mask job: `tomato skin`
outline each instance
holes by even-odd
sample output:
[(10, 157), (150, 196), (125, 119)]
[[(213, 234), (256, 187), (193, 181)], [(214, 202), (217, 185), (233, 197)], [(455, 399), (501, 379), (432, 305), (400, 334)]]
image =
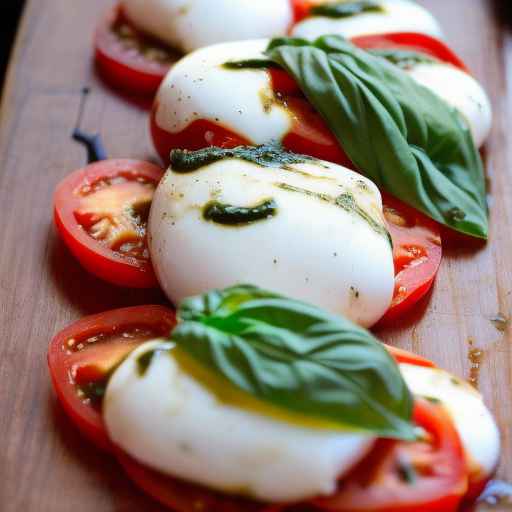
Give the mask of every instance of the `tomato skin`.
[[(84, 436), (91, 440), (100, 449), (111, 451), (112, 446), (105, 429), (101, 413), (90, 405), (85, 403), (79, 398), (72, 374), (73, 366), (79, 363), (82, 353), (84, 358), (88, 357), (87, 348), (81, 352), (73, 352), (69, 350), (68, 342), (72, 339), (78, 343), (82, 340), (86, 340), (99, 335), (113, 335), (128, 331), (133, 327), (145, 326), (154, 331), (157, 336), (167, 336), (176, 323), (174, 312), (162, 306), (155, 305), (151, 306), (140, 306), (118, 309), (82, 318), (67, 327), (55, 335), (50, 344), (48, 352), (48, 362), (51, 379), (56, 394), (65, 411)], [(108, 342), (104, 342), (105, 348), (108, 352)], [(128, 347), (130, 352), (133, 348), (130, 343)]]
[(156, 101), (150, 116), (150, 130), (155, 148), (166, 166), (169, 162), (171, 149), (186, 149), (192, 151), (201, 149), (210, 146), (216, 146), (226, 148), (231, 148), (242, 145), (248, 145), (251, 143), (241, 136), (219, 125), (206, 120), (196, 120), (191, 123), (182, 131), (175, 133), (168, 132), (160, 127), (156, 120), (156, 112), (158, 108), (158, 104)]
[(314, 3), (310, 0), (290, 0), (294, 14), (294, 19), (295, 23), (297, 23), (308, 17), (310, 10)]
[(388, 345), (384, 344), (385, 347), (395, 360), (399, 364), (411, 364), (417, 366), (435, 368), (436, 366), (433, 362), (421, 356), (415, 354), (411, 352)]
[(112, 32), (111, 28), (122, 15), (121, 5), (117, 5), (106, 14), (97, 27), (94, 38), (95, 59), (98, 70), (104, 80), (114, 88), (142, 96), (151, 96), (155, 94), (163, 79), (170, 68), (170, 65), (159, 63), (135, 54), (123, 48)]
[(374, 49), (403, 49), (415, 51), (434, 57), (441, 61), (452, 65), (468, 73), (470, 72), (464, 62), (442, 41), (431, 36), (425, 34), (410, 32), (397, 32), (393, 33), (370, 35), (360, 36), (352, 38), (351, 42), (357, 46), (365, 50)]
[[(444, 410), (443, 406), (420, 399), (415, 402), (414, 415), (414, 422), (428, 433), (429, 441), (413, 443), (379, 439), (371, 453), (340, 484), (339, 491), (332, 496), (317, 499), (315, 503), (319, 509), (329, 512), (416, 512), (420, 510), (427, 512), (457, 512), (468, 488), (468, 471), (463, 446), (448, 412)], [(406, 481), (398, 475), (397, 465), (404, 460), (415, 461), (421, 472), (415, 472), (415, 482)]]
[(86, 183), (92, 183), (96, 180), (103, 178), (114, 178), (119, 175), (127, 175), (135, 178), (140, 176), (157, 185), (163, 174), (163, 170), (155, 165), (150, 163), (125, 159), (116, 159), (97, 162), (76, 171), (68, 176), (57, 186), (54, 198), (54, 218), (59, 234), (73, 254), (87, 270), (98, 277), (116, 285), (138, 288), (150, 288), (159, 286), (150, 261), (144, 262), (134, 258), (124, 257), (98, 242), (86, 233), (77, 220), (75, 213), (79, 199), (74, 192)]
[(116, 457), (128, 476), (140, 489), (167, 508), (176, 512), (194, 512), (198, 510), (217, 512), (270, 512), (270, 506), (244, 499), (213, 491), (205, 487), (170, 477), (142, 465), (118, 448), (114, 448)]
[[(395, 287), (393, 299), (389, 309), (380, 321), (380, 325), (386, 325), (405, 315), (412, 307), (428, 293), (433, 284), (441, 263), (442, 255), (441, 229), (437, 223), (425, 215), (386, 193), (383, 193), (383, 203), (387, 226), (393, 241), (393, 254), (395, 269)], [(395, 214), (391, 215), (385, 213), (393, 211), (405, 225), (393, 221)]]

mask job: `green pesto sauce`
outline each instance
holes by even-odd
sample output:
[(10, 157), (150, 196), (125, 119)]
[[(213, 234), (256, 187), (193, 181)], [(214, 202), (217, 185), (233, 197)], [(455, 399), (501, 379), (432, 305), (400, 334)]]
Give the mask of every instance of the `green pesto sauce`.
[(100, 406), (102, 402), (110, 376), (110, 374), (99, 381), (86, 383), (78, 387), (81, 397), (85, 398), (90, 400), (91, 404), (96, 407)]
[(221, 203), (217, 201), (212, 201), (206, 204), (203, 210), (203, 215), (204, 219), (220, 224), (230, 226), (239, 226), (254, 223), (254, 222), (271, 218), (277, 214), (277, 205), (274, 199), (269, 199), (251, 207), (243, 207), (226, 204)]
[(256, 69), (269, 69), (274, 68), (279, 69), (280, 67), (278, 64), (268, 59), (246, 59), (248, 60), (228, 61), (221, 66), (226, 69), (233, 70)]
[(165, 346), (162, 345), (146, 351), (142, 354), (138, 356), (136, 360), (137, 372), (140, 377), (144, 377), (155, 358), (163, 354), (168, 354), (175, 347), (168, 344)]
[(228, 149), (217, 147), (209, 147), (197, 151), (177, 150), (172, 151), (170, 160), (173, 172), (180, 173), (186, 173), (195, 171), (210, 164), (226, 159), (238, 159), (253, 163), (263, 167), (278, 167), (306, 162), (316, 160), (308, 156), (300, 155), (284, 150), (281, 145), (275, 143), (256, 146), (239, 146), (232, 149)]
[(309, 196), (339, 207), (350, 213), (354, 213), (363, 219), (377, 233), (387, 238), (391, 246), (392, 242), (390, 234), (384, 226), (376, 221), (364, 210), (357, 204), (354, 197), (350, 192), (346, 192), (335, 197), (328, 194), (316, 192), (298, 187), (293, 186), (286, 183), (278, 183), (277, 186), (283, 190), (299, 193)]
[(373, 12), (384, 13), (385, 11), (381, 4), (379, 2), (372, 0), (356, 0), (352, 1), (348, 0), (342, 0), (338, 2), (315, 6), (310, 9), (309, 14), (311, 16), (319, 16), (333, 18), (337, 19), (349, 17), (367, 12)]
[(425, 64), (423, 63), (432, 64), (439, 61), (433, 57), (417, 52), (410, 50), (379, 49), (378, 49), (368, 50), (373, 55), (383, 58), (402, 69), (406, 70), (411, 68), (418, 64)]

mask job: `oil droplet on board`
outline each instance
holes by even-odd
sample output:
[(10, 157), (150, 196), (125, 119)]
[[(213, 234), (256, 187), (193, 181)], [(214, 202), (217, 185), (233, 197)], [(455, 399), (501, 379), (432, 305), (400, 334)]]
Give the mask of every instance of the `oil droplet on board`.
[(470, 363), (470, 371), (468, 381), (476, 388), (478, 388), (481, 365), (484, 356), (484, 352), (479, 348), (475, 347), (474, 341), (471, 337), (468, 341), (469, 347), (468, 355), (468, 359)]
[(501, 332), (505, 332), (507, 330), (510, 320), (511, 319), (501, 313), (498, 313), (498, 314), (490, 318), (491, 323), (494, 325), (497, 330)]

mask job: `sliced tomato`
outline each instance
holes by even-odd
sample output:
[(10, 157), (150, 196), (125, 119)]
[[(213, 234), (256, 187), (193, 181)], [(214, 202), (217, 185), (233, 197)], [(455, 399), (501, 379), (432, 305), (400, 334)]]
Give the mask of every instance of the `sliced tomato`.
[(292, 7), (294, 15), (294, 19), (295, 23), (299, 22), (308, 17), (311, 7), (316, 3), (312, 0), (290, 0)]
[(157, 166), (146, 162), (119, 159), (101, 161), (74, 172), (64, 179), (57, 187), (54, 200), (54, 219), (60, 235), (74, 255), (87, 270), (97, 276), (116, 285), (141, 288), (157, 287), (158, 284), (150, 260), (147, 246), (146, 231), (147, 219), (154, 191), (163, 174), (163, 170)]
[(423, 357), (408, 351), (394, 347), (384, 344), (385, 347), (395, 360), (399, 364), (403, 363), (410, 364), (418, 366), (429, 367), (433, 368), (437, 366), (431, 361)]
[(109, 375), (112, 371), (136, 346), (155, 337), (168, 336), (176, 322), (174, 312), (162, 306), (141, 306), (115, 310), (83, 318), (58, 333), (51, 342), (48, 354), (48, 361), (51, 378), (56, 393), (64, 409), (83, 434), (95, 443), (99, 448), (110, 450), (111, 444), (104, 427), (101, 412), (102, 393)]
[(392, 302), (381, 323), (387, 323), (405, 314), (415, 304), (428, 293), (433, 283), (441, 262), (442, 254), (442, 248), (440, 228), (438, 224), (420, 212), (406, 205), (402, 202), (388, 194), (383, 194), (383, 206), (384, 214), (393, 243), (393, 254), (395, 270), (395, 287)]
[(451, 64), (465, 72), (469, 72), (464, 62), (443, 42), (429, 35), (411, 32), (398, 32), (393, 33), (359, 36), (351, 39), (352, 43), (361, 48), (366, 50), (373, 49), (391, 49), (410, 50), (434, 57), (443, 62)]
[(154, 95), (163, 79), (173, 63), (180, 58), (181, 54), (155, 39), (141, 32), (130, 23), (123, 14), (121, 6), (119, 5), (109, 11), (97, 28), (95, 36), (95, 57), (99, 72), (106, 82), (115, 88), (141, 95)]
[(414, 421), (424, 432), (424, 439), (416, 442), (393, 441), (380, 439), (369, 455), (344, 479), (340, 483), (337, 492), (332, 496), (315, 500), (316, 506), (325, 511), (334, 512), (446, 512), (457, 512), (468, 487), (468, 474), (463, 447), (457, 432), (449, 415), (440, 404), (431, 403), (424, 400), (417, 400), (414, 412)]
[(118, 460), (131, 480), (148, 495), (173, 511), (178, 512), (210, 511), (215, 512), (271, 512), (272, 507), (211, 490), (205, 487), (167, 476), (142, 465), (121, 451), (117, 449), (115, 453)]

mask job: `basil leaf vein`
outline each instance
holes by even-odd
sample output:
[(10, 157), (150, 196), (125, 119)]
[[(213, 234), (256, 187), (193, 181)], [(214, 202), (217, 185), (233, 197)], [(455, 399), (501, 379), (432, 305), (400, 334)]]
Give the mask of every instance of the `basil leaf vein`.
[(177, 313), (181, 321), (172, 333), (172, 340), (178, 348), (225, 382), (271, 405), (343, 428), (351, 428), (390, 438), (414, 439), (415, 433), (411, 424), (412, 398), (397, 365), (382, 345), (367, 331), (340, 317), (327, 313), (316, 307), (247, 285), (241, 285), (221, 291), (217, 290), (185, 300)]

